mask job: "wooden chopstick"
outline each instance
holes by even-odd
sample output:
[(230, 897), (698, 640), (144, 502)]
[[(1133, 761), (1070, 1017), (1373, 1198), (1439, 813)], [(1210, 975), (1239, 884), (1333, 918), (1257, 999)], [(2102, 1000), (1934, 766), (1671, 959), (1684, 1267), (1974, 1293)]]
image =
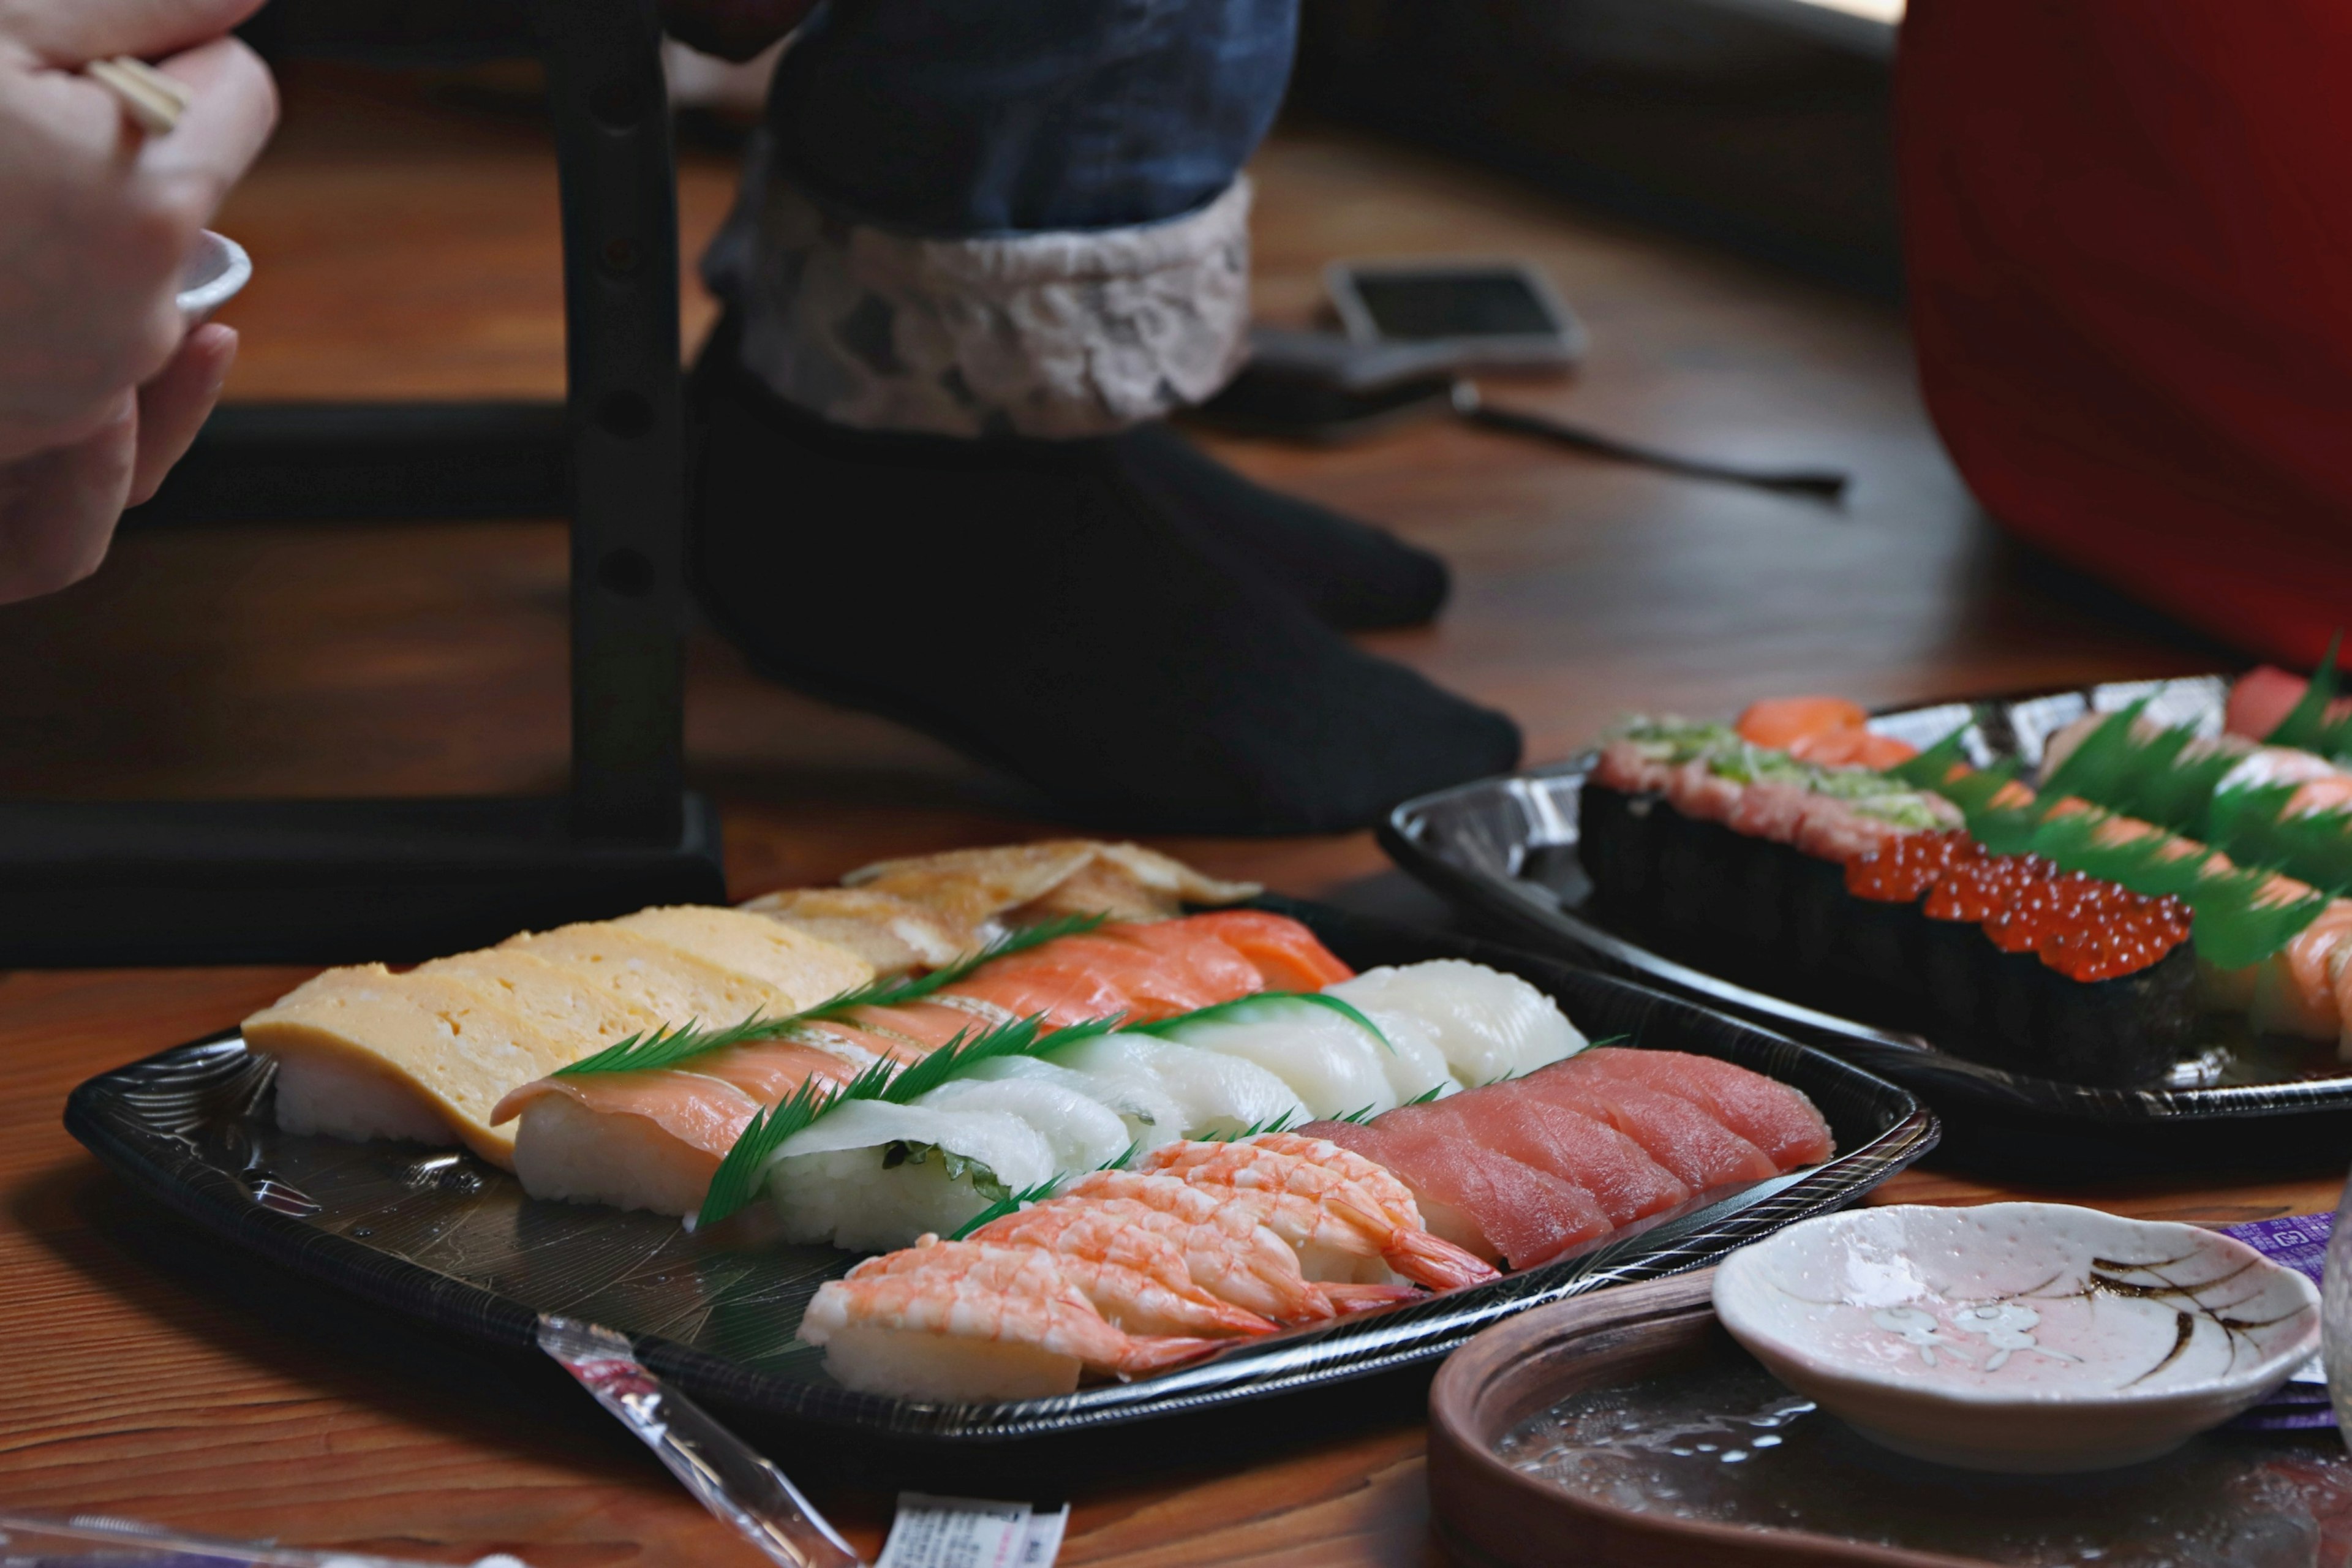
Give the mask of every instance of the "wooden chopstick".
[(146, 133), (158, 136), (173, 130), (194, 100), (186, 85), (134, 58), (125, 56), (93, 61), (85, 66), (85, 75), (112, 93), (133, 121)]

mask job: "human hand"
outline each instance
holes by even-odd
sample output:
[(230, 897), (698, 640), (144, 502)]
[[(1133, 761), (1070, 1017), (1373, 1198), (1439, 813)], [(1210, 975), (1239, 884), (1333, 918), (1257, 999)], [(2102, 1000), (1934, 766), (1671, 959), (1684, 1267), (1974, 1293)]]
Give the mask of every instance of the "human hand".
[(814, 7), (818, 0), (662, 0), (661, 7), (665, 29), (692, 48), (732, 61), (748, 60), (794, 29)]
[[(0, 208), (9, 218), (0, 234), (0, 604), (60, 587), (96, 568), (123, 506), (146, 498), (194, 437), (234, 357), (236, 335), (224, 327), (188, 332), (174, 303), (180, 270), (203, 227), (264, 143), (276, 116), (275, 89), (258, 58), (223, 33), (257, 7), (258, 0), (0, 0)], [(108, 91), (76, 73), (88, 60), (125, 54), (152, 58), (192, 89), (194, 102), (170, 134), (142, 137)]]
[(95, 431), (75, 442), (0, 463), (0, 605), (52, 592), (89, 575), (101, 563), (122, 510), (152, 499), (173, 465), (186, 453), (215, 404), (235, 358), (238, 334), (224, 325), (207, 323), (192, 332), (159, 375), (117, 399)]

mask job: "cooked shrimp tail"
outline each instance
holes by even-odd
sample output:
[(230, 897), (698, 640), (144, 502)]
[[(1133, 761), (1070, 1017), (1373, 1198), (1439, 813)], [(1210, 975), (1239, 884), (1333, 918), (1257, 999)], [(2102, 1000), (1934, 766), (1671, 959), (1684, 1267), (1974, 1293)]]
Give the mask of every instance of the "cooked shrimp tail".
[(1328, 1283), (1320, 1287), (1338, 1312), (1343, 1317), (1375, 1310), (1421, 1298), (1423, 1293), (1417, 1287), (1406, 1285)]
[(1445, 1290), (1499, 1279), (1499, 1271), (1460, 1247), (1423, 1230), (1398, 1229), (1391, 1234), (1382, 1250), (1383, 1260), (1397, 1273), (1435, 1290)]
[(1162, 1372), (1227, 1347), (1230, 1342), (1212, 1339), (1169, 1336), (1129, 1336), (1128, 1350), (1115, 1368), (1120, 1377), (1133, 1379)]

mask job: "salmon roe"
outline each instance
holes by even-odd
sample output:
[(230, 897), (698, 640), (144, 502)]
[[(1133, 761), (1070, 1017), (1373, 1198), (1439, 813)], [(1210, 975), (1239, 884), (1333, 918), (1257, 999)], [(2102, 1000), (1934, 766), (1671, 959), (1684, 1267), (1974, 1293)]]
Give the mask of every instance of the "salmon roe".
[(1845, 885), (1849, 893), (1873, 901), (1912, 902), (1923, 896), (1948, 871), (1963, 862), (1983, 858), (1984, 851), (1965, 831), (1905, 834), (1845, 863)]
[(2075, 981), (2087, 983), (2120, 977), (2154, 965), (2189, 936), (2190, 911), (2178, 898), (2140, 896), (2116, 883), (2061, 868), (2039, 856), (1990, 856), (1964, 832), (1906, 835), (1846, 863), (1847, 891), (1869, 900), (1895, 903), (1919, 901), (1927, 919), (1977, 924), (2002, 952), (2036, 953), (2045, 965)]

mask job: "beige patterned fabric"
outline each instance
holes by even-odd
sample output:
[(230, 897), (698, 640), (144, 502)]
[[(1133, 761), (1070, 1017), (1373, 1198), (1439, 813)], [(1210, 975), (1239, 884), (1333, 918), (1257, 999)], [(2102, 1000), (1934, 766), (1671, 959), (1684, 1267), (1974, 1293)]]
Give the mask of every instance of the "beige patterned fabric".
[(1197, 212), (1161, 223), (1124, 228), (947, 239), (900, 234), (830, 216), (788, 182), (748, 169), (741, 201), (705, 265), (714, 289), (739, 307), (745, 364), (784, 400), (834, 422), (856, 427), (964, 437), (1077, 437), (1106, 435), (1207, 398), (1223, 385), (1247, 355), (1249, 185), (1244, 178)]

